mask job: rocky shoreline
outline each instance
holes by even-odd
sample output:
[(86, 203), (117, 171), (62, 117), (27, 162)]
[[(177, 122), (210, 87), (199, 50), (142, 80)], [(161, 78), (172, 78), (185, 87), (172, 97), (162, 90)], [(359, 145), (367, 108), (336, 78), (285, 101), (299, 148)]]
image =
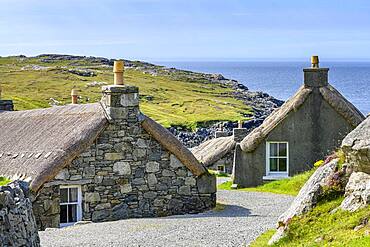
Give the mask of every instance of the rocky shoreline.
[[(251, 119), (243, 123), (243, 127), (252, 130), (260, 125), (267, 116), (275, 109), (285, 103), (271, 96), (266, 93), (250, 91), (247, 87), (236, 80), (226, 78), (220, 74), (212, 74), (188, 71), (174, 68), (170, 68), (140, 61), (132, 61), (123, 59), (125, 63), (125, 68), (141, 71), (144, 74), (149, 74), (153, 76), (167, 76), (174, 80), (182, 80), (192, 82), (198, 82), (208, 84), (218, 84), (224, 87), (233, 89), (230, 95), (235, 98), (242, 101), (253, 109), (253, 114), (245, 114), (246, 117)], [(204, 127), (197, 128), (196, 131), (187, 130), (180, 126), (174, 126), (169, 129), (183, 144), (190, 148), (198, 145), (201, 143), (214, 137), (215, 132), (222, 130), (231, 135), (233, 128), (237, 127), (237, 123), (225, 121), (227, 122), (220, 122), (204, 124)], [(41, 60), (41, 62), (48, 63), (65, 60), (72, 61), (71, 66), (86, 66), (86, 63), (82, 63), (81, 61), (87, 62), (93, 68), (97, 66), (104, 67), (112, 67), (115, 60), (101, 57), (92, 57), (68, 55), (50, 54), (42, 54), (35, 57)], [(69, 69), (69, 73), (79, 73), (79, 75), (91, 77), (94, 76), (89, 67), (84, 70), (80, 69)]]

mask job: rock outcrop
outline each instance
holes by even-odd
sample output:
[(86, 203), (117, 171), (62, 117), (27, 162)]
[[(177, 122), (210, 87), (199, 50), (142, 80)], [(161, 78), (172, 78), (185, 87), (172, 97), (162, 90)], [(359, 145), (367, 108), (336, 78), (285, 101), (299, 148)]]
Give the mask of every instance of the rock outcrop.
[(347, 161), (355, 172), (364, 172), (370, 174), (370, 117), (369, 117), (364, 121), (355, 129), (349, 134), (345, 137), (342, 143), (342, 149), (346, 156)]
[(32, 204), (29, 198), (28, 183), (20, 181), (19, 182), (15, 181), (5, 186), (0, 186), (0, 246), (22, 246), (33, 247), (40, 246), (40, 242), (35, 219), (32, 209)]
[(317, 203), (319, 198), (323, 191), (323, 186), (326, 184), (327, 180), (336, 169), (338, 165), (338, 160), (336, 159), (318, 168), (302, 188), (297, 196), (288, 210), (279, 217), (278, 225), (278, 229), (272, 238), (270, 239), (269, 244), (270, 245), (276, 242), (282, 238), (285, 234), (285, 230), (290, 220), (295, 216), (300, 215), (307, 212), (311, 210), (315, 207)]
[(345, 210), (353, 212), (370, 204), (370, 175), (362, 172), (354, 172), (350, 177), (348, 182), (346, 186), (345, 194), (345, 198), (342, 202), (340, 207)]

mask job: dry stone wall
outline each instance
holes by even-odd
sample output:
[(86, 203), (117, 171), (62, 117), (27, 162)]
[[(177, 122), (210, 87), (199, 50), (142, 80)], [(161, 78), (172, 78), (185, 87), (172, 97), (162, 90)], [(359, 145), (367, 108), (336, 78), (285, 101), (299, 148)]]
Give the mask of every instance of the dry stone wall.
[(18, 181), (14, 181), (7, 185), (0, 187), (0, 246), (27, 246), (31, 247), (40, 246), (40, 242), (38, 234), (36, 222), (32, 210), (32, 204), (29, 198), (28, 184), (26, 182)]

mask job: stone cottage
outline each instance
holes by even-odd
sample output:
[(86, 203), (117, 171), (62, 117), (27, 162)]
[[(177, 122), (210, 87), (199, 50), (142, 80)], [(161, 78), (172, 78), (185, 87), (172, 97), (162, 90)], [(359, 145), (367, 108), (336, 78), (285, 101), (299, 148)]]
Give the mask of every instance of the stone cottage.
[[(80, 221), (92, 221), (96, 222), (122, 219), (134, 217), (156, 217), (169, 215), (201, 212), (213, 208), (216, 202), (216, 186), (215, 177), (209, 174), (204, 166), (168, 131), (156, 122), (140, 112), (138, 88), (134, 86), (123, 85), (123, 63), (117, 62), (114, 67), (115, 85), (102, 87), (102, 102), (91, 104), (73, 104), (42, 109), (23, 111), (0, 111), (0, 175), (21, 178), (30, 182), (30, 188), (34, 196), (33, 209), (39, 228), (67, 226)], [(76, 102), (76, 90), (72, 94), (72, 102)]]
[(256, 186), (266, 181), (285, 178), (312, 168), (314, 163), (340, 146), (341, 140), (352, 130), (364, 120), (363, 114), (340, 94), (335, 88), (328, 83), (328, 68), (319, 68), (318, 57), (314, 56), (312, 60), (312, 67), (304, 70), (304, 84), (293, 97), (276, 110), (264, 121), (262, 125), (255, 129), (242, 140), (236, 147), (233, 171), (233, 186), (243, 187)]

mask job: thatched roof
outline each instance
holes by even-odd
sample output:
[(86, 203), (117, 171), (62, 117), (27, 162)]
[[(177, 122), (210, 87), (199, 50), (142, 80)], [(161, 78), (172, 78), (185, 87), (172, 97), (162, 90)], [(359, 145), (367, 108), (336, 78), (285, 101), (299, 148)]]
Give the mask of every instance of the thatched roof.
[(358, 126), (365, 118), (363, 114), (351, 103), (339, 92), (333, 87), (329, 84), (328, 86), (319, 88), (321, 94), (326, 101), (340, 114), (354, 127)]
[[(259, 127), (253, 130), (250, 134), (246, 136), (240, 144), (242, 150), (246, 152), (251, 152), (256, 149), (259, 144), (266, 138), (269, 133), (285, 119), (286, 119), (290, 112), (296, 111), (305, 101), (314, 89), (310, 87), (306, 87), (303, 85), (294, 96), (284, 103), (281, 107), (277, 109), (268, 117), (265, 120)], [(356, 126), (364, 120), (363, 114), (358, 110), (335, 89), (329, 84), (326, 86), (320, 87), (319, 91), (325, 101), (335, 110), (342, 116), (354, 127)]]
[(107, 122), (100, 104), (87, 104), (85, 105), (72, 105), (42, 109), (24, 111), (4, 112), (0, 112), (0, 174), (4, 176), (17, 176), (31, 180), (30, 188), (35, 191), (47, 181), (55, 177), (61, 169), (67, 165), (78, 155), (91, 145), (98, 135), (104, 128)]
[(294, 96), (287, 101), (279, 108), (272, 112), (270, 116), (266, 118), (262, 124), (251, 132), (251, 133), (244, 138), (240, 144), (241, 149), (246, 152), (251, 152), (266, 138), (268, 134), (286, 118), (290, 112), (295, 111), (303, 104), (312, 91), (312, 88), (305, 88), (303, 85)]
[(233, 136), (230, 136), (226, 137), (221, 137), (212, 139), (205, 142), (196, 147), (192, 148), (191, 150), (195, 157), (206, 166), (210, 166), (211, 165), (220, 159), (224, 157), (227, 153), (231, 152), (234, 148), (236, 143)]
[[(37, 191), (44, 183), (52, 179), (66, 166), (81, 153), (93, 143), (100, 133), (104, 130), (108, 123), (103, 107), (98, 103), (94, 104), (85, 104), (61, 106), (43, 109), (20, 111), (6, 111), (0, 112), (0, 175), (5, 176), (26, 179), (31, 181), (30, 187), (33, 191)], [(142, 123), (143, 128), (168, 150), (176, 156), (194, 175), (198, 176), (208, 172), (198, 161), (189, 150), (185, 147), (166, 129), (148, 117), (144, 116)]]

